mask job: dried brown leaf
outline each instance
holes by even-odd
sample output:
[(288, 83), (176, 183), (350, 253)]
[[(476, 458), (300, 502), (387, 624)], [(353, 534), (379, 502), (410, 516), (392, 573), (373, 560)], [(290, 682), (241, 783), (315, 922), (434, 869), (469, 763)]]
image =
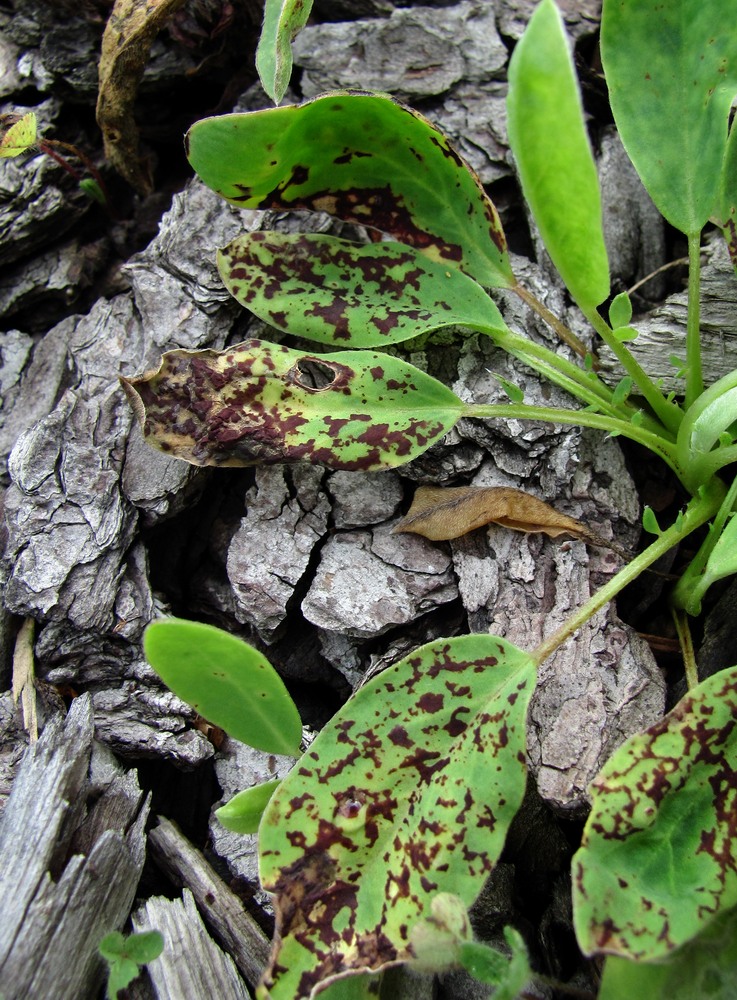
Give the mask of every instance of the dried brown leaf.
[(582, 523), (558, 512), (545, 502), (523, 491), (506, 487), (478, 487), (469, 486), (451, 488), (421, 487), (416, 490), (412, 504), (407, 514), (392, 531), (417, 533), (433, 541), (455, 539), (483, 525), (494, 523), (516, 530), (529, 533), (542, 532), (552, 537), (563, 534), (592, 541), (592, 535)]
[(103, 34), (99, 74), (99, 88), (96, 114), (98, 123), (103, 135), (105, 154), (112, 166), (138, 191), (145, 194), (153, 190), (149, 165), (140, 157), (138, 144), (139, 134), (133, 112), (137, 89), (149, 57), (150, 49), (156, 35), (170, 16), (183, 4), (184, 0), (116, 0)]

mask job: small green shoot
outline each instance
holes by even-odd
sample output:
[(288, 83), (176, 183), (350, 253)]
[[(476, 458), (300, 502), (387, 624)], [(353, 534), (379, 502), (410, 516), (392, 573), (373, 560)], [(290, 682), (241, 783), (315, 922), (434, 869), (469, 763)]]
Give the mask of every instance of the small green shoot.
[(136, 933), (126, 936), (116, 931), (105, 936), (97, 948), (109, 967), (106, 994), (107, 1000), (117, 1000), (119, 991), (125, 989), (139, 975), (141, 967), (153, 961), (161, 955), (164, 949), (164, 939), (159, 931), (151, 931)]
[(274, 792), (280, 783), (280, 779), (274, 779), (244, 790), (236, 794), (226, 803), (215, 811), (215, 815), (223, 826), (232, 832), (244, 834), (253, 834), (257, 832), (264, 811)]

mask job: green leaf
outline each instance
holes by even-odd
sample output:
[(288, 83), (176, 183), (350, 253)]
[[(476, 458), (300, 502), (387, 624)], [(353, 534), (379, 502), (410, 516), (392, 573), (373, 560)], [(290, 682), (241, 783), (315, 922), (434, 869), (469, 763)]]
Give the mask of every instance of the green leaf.
[(580, 849), (573, 858), (574, 894), (574, 924), (580, 945), (585, 954), (603, 953), (644, 961), (661, 960), (695, 937), (721, 913), (737, 904), (737, 840), (734, 836), (734, 818), (737, 814), (737, 727), (737, 670), (736, 666), (715, 675), (693, 689), (662, 721), (628, 740), (612, 756), (592, 785), (592, 807)]
[(483, 285), (510, 287), (515, 284), (498, 215), (475, 174), (453, 149), (446, 137), (423, 117), (384, 95), (337, 92), (320, 97), (303, 105), (205, 119), (192, 125), (186, 139), (189, 161), (205, 183), (231, 202), (245, 208), (324, 211), (333, 216), (385, 232), (399, 242), (413, 246), (437, 262), (463, 270)]
[(631, 393), (633, 385), (632, 377), (626, 376), (617, 384), (612, 396), (612, 404), (616, 406), (619, 405), (624, 404)]
[(645, 997), (649, 1000), (734, 1000), (737, 981), (737, 911), (731, 910), (716, 919), (695, 939), (677, 951), (670, 961), (659, 964), (636, 963), (626, 959), (610, 956), (606, 961), (598, 1000), (631, 1000), (635, 997)]
[(651, 534), (658, 535), (662, 535), (662, 530), (659, 524), (655, 513), (650, 506), (645, 506), (642, 516), (642, 523), (644, 530)]
[(15, 157), (25, 152), (37, 142), (37, 120), (34, 112), (28, 112), (7, 128), (0, 138), (0, 158)]
[(698, 233), (716, 208), (726, 150), (730, 107), (737, 88), (737, 36), (731, 27), (737, 19), (737, 0), (604, 0), (601, 30), (601, 52), (614, 118), (625, 147), (656, 206), (671, 224), (684, 233)]
[(233, 796), (226, 804), (215, 810), (215, 814), (222, 825), (227, 829), (233, 832), (243, 834), (252, 834), (257, 832), (262, 815), (272, 795), (282, 779), (274, 779), (244, 790)]
[(585, 128), (580, 96), (568, 42), (561, 18), (552, 0), (543, 0), (534, 13), (522, 38), (515, 49), (509, 66), (508, 131), (524, 194), (552, 260), (574, 298), (586, 310), (598, 305), (609, 295), (609, 266), (603, 235), (601, 201), (597, 172)]
[(211, 625), (172, 618), (156, 621), (149, 625), (144, 634), (144, 652), (150, 664), (168, 687), (206, 719), (243, 743), (271, 753), (298, 756), (300, 752), (301, 724), (299, 714), (280, 677), (262, 654), (239, 639)]
[(523, 797), (525, 784), (525, 718), (535, 679), (535, 666), (528, 654), (500, 638), (481, 634), (433, 641), (369, 681), (336, 715), (274, 794), (259, 830), (260, 874), (263, 887), (276, 895), (278, 948), (258, 994), (280, 1000), (310, 996), (315, 987), (349, 971), (374, 970), (410, 959), (409, 930), (428, 913), (434, 893), (453, 892), (469, 907), (500, 855), (509, 825)]
[(224, 283), (238, 301), (274, 327), (320, 342), (360, 348), (396, 343), (446, 326), (461, 325), (507, 330), (498, 309), (483, 289), (472, 279), (459, 270), (439, 264), (407, 245), (384, 242), (365, 246), (329, 236), (256, 232), (244, 234), (218, 253), (218, 264)]
[(164, 951), (164, 939), (159, 931), (146, 931), (126, 936), (119, 932), (112, 932), (104, 937), (98, 945), (99, 954), (109, 963), (108, 980), (106, 994), (108, 1000), (117, 1000), (119, 991), (126, 988), (139, 974), (139, 967), (156, 959)]
[(108, 977), (106, 993), (108, 1000), (118, 1000), (119, 991), (127, 988), (134, 979), (139, 975), (140, 969), (136, 962), (126, 958), (117, 958), (110, 965), (108, 973)]
[(467, 942), (462, 945), (460, 951), (460, 961), (464, 968), (475, 978), (481, 982), (494, 985), (493, 1000), (516, 1000), (534, 977), (523, 938), (512, 926), (506, 926), (503, 933), (507, 944), (511, 951), (511, 956), (506, 956), (487, 945), (474, 942)]
[(628, 294), (623, 292), (614, 297), (609, 309), (609, 322), (612, 329), (616, 330), (622, 327), (626, 327), (630, 324), (632, 317), (632, 304)]
[(291, 43), (306, 23), (312, 9), (312, 0), (265, 0), (263, 24), (256, 54), (256, 66), (263, 88), (276, 105), (280, 103), (289, 84), (292, 68), (292, 56)]
[(634, 340), (638, 337), (639, 331), (630, 326), (624, 326), (613, 329), (613, 335), (622, 343)]
[(720, 180), (719, 195), (715, 222), (722, 228), (733, 266), (737, 270), (737, 129), (730, 128)]
[(705, 593), (711, 585), (721, 579), (737, 574), (737, 518), (733, 513), (717, 540), (704, 569), (701, 596)]
[(455, 425), (465, 409), (457, 396), (439, 382), (400, 359), (368, 351), (311, 355), (279, 345), (250, 341), (221, 352), (176, 350), (165, 354), (160, 368), (133, 380), (121, 379), (148, 441), (160, 450), (198, 465), (236, 466), (301, 461), (309, 461), (337, 469), (369, 471), (400, 466), (421, 454)]

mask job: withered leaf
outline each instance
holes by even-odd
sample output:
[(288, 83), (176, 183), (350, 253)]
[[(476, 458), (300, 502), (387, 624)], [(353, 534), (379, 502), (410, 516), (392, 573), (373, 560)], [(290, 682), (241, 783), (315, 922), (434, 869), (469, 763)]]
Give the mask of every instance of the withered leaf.
[(145, 68), (154, 38), (169, 17), (183, 4), (185, 0), (116, 0), (103, 33), (99, 73), (99, 87), (96, 113), (97, 121), (103, 135), (105, 154), (110, 163), (135, 189), (145, 194), (151, 192), (152, 184), (149, 167), (139, 156), (138, 141), (139, 135), (133, 112), (137, 89)]
[(543, 501), (523, 491), (507, 487), (481, 487), (467, 486), (450, 488), (436, 487), (420, 487), (416, 490), (411, 507), (406, 516), (394, 527), (393, 531), (417, 533), (433, 541), (447, 540), (457, 538), (479, 527), (492, 523), (527, 533), (544, 533), (552, 537), (567, 535), (586, 540), (593, 540), (593, 536), (581, 522), (560, 513)]
[(370, 351), (349, 351), (312, 355), (279, 345), (252, 340), (220, 352), (176, 350), (164, 354), (160, 368), (133, 379), (120, 379), (150, 445), (196, 465), (237, 466), (305, 461), (337, 469), (367, 471), (398, 466), (418, 456), (452, 428), (462, 412), (462, 403), (447, 387), (400, 359)]

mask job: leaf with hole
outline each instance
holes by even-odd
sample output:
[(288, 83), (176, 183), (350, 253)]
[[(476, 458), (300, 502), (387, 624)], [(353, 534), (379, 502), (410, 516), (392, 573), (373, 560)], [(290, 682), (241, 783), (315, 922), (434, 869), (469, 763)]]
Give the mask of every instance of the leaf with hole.
[(661, 961), (702, 932), (720, 914), (737, 904), (737, 782), (737, 666), (714, 675), (693, 689), (662, 721), (630, 739), (615, 752), (591, 786), (592, 810), (585, 827), (582, 846), (573, 858), (574, 922), (579, 943), (585, 954), (611, 954), (639, 961)]
[(299, 714), (279, 675), (261, 653), (241, 640), (211, 625), (171, 618), (156, 621), (149, 625), (144, 635), (144, 652), (152, 667), (170, 689), (203, 717), (243, 743), (271, 753), (298, 756), (300, 751), (301, 723)]
[(430, 912), (430, 901), (437, 892), (453, 892), (467, 907), (473, 902), (500, 855), (509, 825), (522, 800), (525, 786), (525, 718), (535, 679), (535, 666), (529, 655), (504, 640), (487, 634), (432, 641), (375, 677), (356, 693), (321, 733), (272, 797), (259, 830), (260, 874), (263, 887), (274, 894), (277, 913), (276, 951), (258, 995), (278, 1000), (313, 996), (319, 986), (347, 973), (380, 969), (411, 958), (410, 929)]
[(394, 533), (412, 532), (434, 541), (454, 539), (485, 525), (493, 523), (526, 533), (544, 533), (554, 538), (562, 534), (578, 538), (588, 539), (592, 536), (581, 522), (560, 513), (543, 501), (523, 491), (507, 487), (468, 487), (419, 487), (415, 492), (412, 504), (406, 516), (392, 529)]
[(319, 342), (361, 348), (395, 343), (438, 329), (456, 325), (507, 330), (496, 305), (476, 282), (461, 271), (436, 262), (407, 245), (386, 242), (363, 245), (328, 236), (253, 231), (238, 238), (218, 253), (218, 266), (225, 285), (237, 300), (266, 322), (275, 327)]
[(515, 49), (509, 66), (508, 121), (509, 137), (525, 197), (531, 209), (546, 248), (572, 295), (584, 309), (598, 306), (609, 295), (609, 268), (603, 233), (601, 202), (598, 177), (586, 131), (576, 75), (562, 20), (552, 0), (543, 0), (536, 9), (522, 38)]
[(280, 783), (281, 779), (274, 779), (243, 790), (232, 797), (227, 803), (215, 810), (215, 814), (220, 823), (227, 829), (233, 832), (244, 834), (251, 834), (256, 833), (263, 813), (272, 795)]
[(312, 6), (312, 0), (265, 0), (263, 23), (256, 54), (256, 68), (265, 91), (276, 105), (280, 103), (289, 84), (293, 65), (291, 43), (308, 20)]
[(121, 379), (149, 443), (169, 454), (197, 465), (237, 466), (307, 461), (338, 469), (370, 471), (402, 465), (421, 454), (456, 425), (464, 406), (451, 390), (401, 359), (369, 351), (348, 351), (314, 356), (279, 345), (250, 341), (221, 352), (176, 350), (165, 354), (160, 368), (134, 379)]
[(733, 30), (721, 30), (720, 26), (733, 25), (737, 19), (737, 0), (604, 0), (601, 30), (601, 54), (614, 118), (623, 143), (639, 175), (660, 212), (673, 226), (685, 233), (698, 233), (716, 209), (727, 147), (730, 110), (737, 88), (737, 36)]
[(426, 119), (386, 95), (336, 92), (301, 105), (205, 119), (195, 123), (186, 136), (188, 160), (204, 182), (228, 200), (244, 208), (322, 211), (344, 220), (373, 228), (417, 249), (441, 264), (461, 269), (485, 286), (511, 287), (514, 282), (499, 216), (474, 173), (451, 146), (448, 139)]

